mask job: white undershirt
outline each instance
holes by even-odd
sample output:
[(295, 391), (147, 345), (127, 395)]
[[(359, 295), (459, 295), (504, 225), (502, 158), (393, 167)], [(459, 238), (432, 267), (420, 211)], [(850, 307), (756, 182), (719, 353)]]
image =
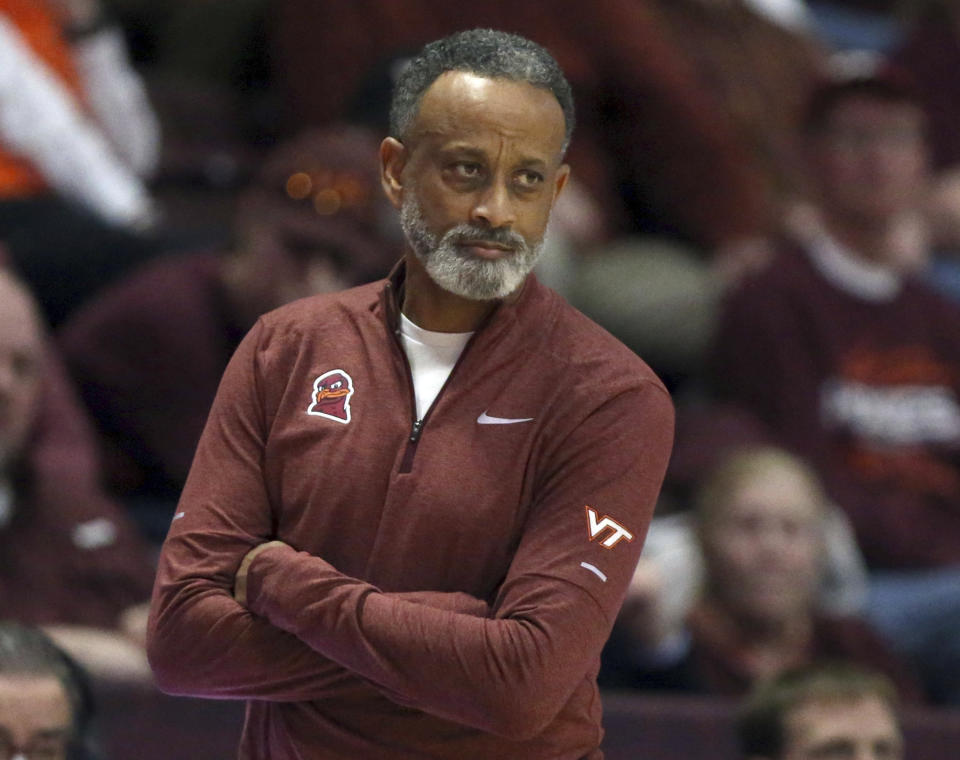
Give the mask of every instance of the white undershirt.
[(401, 331), (402, 343), (409, 361), (415, 394), (418, 419), (422, 419), (446, 381), (456, 362), (473, 333), (451, 333), (430, 331), (419, 327), (401, 313)]

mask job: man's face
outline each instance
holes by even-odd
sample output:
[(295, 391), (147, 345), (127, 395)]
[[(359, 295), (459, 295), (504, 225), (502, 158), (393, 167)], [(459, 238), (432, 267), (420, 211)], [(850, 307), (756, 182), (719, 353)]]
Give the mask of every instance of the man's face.
[(922, 111), (908, 103), (890, 102), (866, 95), (856, 95), (842, 101), (834, 107), (821, 131), (812, 138), (812, 166), (827, 209), (857, 222), (869, 224), (885, 224), (894, 216), (915, 207), (921, 197), (927, 177), (927, 155)]
[(12, 674), (0, 676), (0, 757), (20, 757), (20, 753), (31, 760), (65, 760), (72, 731), (70, 705), (62, 685), (58, 679), (52, 676), (21, 676)]
[(741, 484), (724, 504), (715, 506), (712, 514), (703, 527), (704, 550), (713, 589), (718, 598), (742, 615), (758, 622), (775, 622), (789, 620), (806, 612), (811, 604), (819, 576), (821, 551), (820, 510), (805, 479), (793, 470), (785, 467), (771, 467)]
[(27, 297), (7, 276), (0, 272), (0, 473), (18, 455), (24, 444), (32, 422), (39, 389), (42, 348), (42, 335), (36, 315)]
[(903, 742), (897, 722), (889, 707), (878, 698), (871, 697), (856, 701), (811, 701), (793, 710), (786, 719), (786, 741), (781, 760), (900, 760), (903, 756)]
[(550, 92), (520, 82), (482, 77), (463, 72), (450, 72), (437, 79), (423, 96), (418, 115), (403, 146), (389, 139), (384, 143), (385, 183), (390, 200), (401, 210), (401, 223), (411, 248), (432, 279), (443, 289), (476, 301), (503, 297), (515, 291), (532, 269), (540, 249), (554, 199), (566, 181), (569, 168), (561, 163), (565, 121), (560, 105)]

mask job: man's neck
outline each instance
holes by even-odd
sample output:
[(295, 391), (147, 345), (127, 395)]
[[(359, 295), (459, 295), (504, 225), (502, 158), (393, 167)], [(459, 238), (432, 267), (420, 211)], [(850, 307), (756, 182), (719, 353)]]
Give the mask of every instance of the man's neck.
[(881, 222), (857, 219), (830, 214), (828, 211), (824, 216), (825, 229), (851, 254), (868, 263), (880, 266), (895, 266), (895, 262), (891, 261), (893, 248), (895, 225), (892, 219)]
[(401, 308), (404, 315), (418, 326), (426, 330), (441, 332), (461, 333), (475, 331), (484, 320), (498, 304), (499, 300), (485, 301), (477, 301), (461, 297), (443, 289), (434, 282), (415, 255), (408, 251), (406, 258), (406, 274), (404, 286), (404, 299)]

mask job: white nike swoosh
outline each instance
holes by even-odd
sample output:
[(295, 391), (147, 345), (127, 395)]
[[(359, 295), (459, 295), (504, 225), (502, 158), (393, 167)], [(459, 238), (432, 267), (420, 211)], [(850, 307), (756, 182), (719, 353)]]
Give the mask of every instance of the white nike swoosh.
[(477, 419), (478, 424), (513, 424), (531, 421), (535, 418), (503, 418), (490, 416), (484, 411)]

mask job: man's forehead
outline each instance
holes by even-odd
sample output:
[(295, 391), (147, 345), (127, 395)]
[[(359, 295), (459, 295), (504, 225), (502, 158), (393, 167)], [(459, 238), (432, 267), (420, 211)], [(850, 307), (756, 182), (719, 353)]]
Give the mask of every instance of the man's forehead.
[(445, 145), (480, 148), (479, 140), (495, 135), (523, 143), (529, 152), (537, 152), (539, 158), (546, 160), (560, 155), (565, 134), (564, 114), (552, 92), (521, 81), (486, 77), (468, 72), (454, 71), (441, 75), (424, 93), (411, 132), (418, 137), (431, 137)]
[(868, 726), (878, 732), (894, 736), (899, 735), (899, 727), (896, 718), (888, 704), (878, 697), (866, 696), (861, 697), (812, 700), (796, 707), (788, 717), (787, 722), (796, 736), (811, 739), (838, 734), (842, 734), (854, 729), (861, 730)]

